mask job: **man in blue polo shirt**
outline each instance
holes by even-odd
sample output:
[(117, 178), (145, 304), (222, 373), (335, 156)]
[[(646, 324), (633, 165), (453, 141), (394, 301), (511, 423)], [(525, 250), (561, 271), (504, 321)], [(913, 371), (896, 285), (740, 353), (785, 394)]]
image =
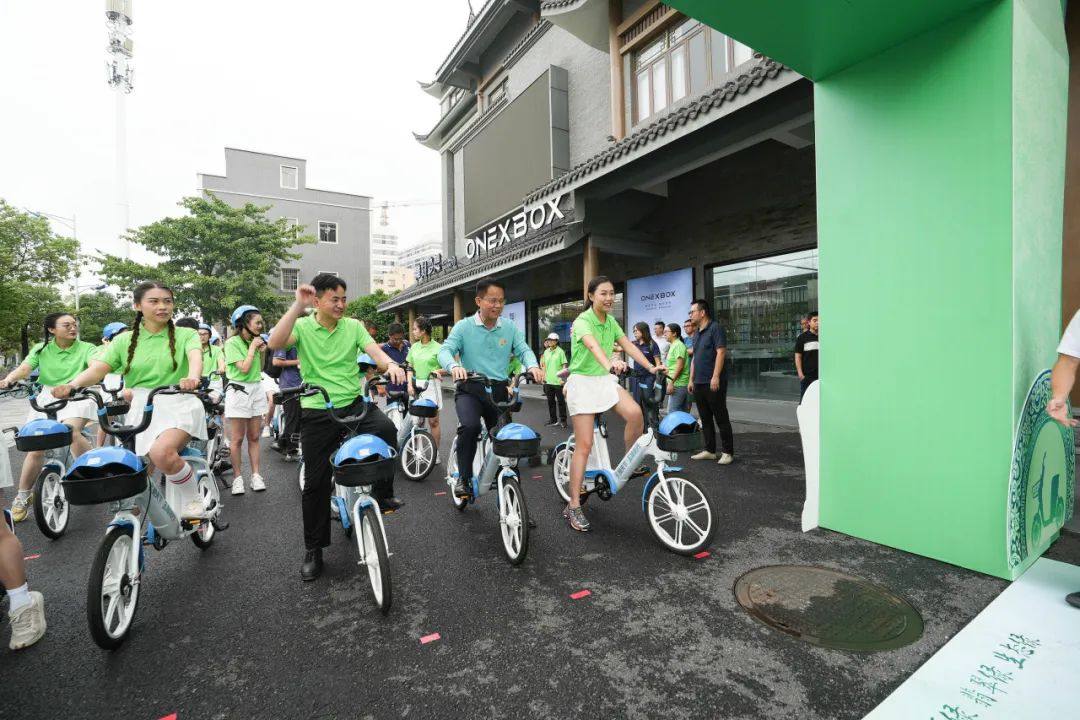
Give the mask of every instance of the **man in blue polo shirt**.
[[(539, 385), (544, 381), (535, 355), (526, 343), (524, 333), (512, 323), (500, 317), (505, 305), (505, 286), (494, 278), (484, 278), (478, 282), (476, 289), (477, 313), (456, 323), (438, 353), (439, 364), (459, 383), (455, 396), (455, 405), (459, 423), (457, 438), (458, 475), (453, 491), (458, 497), (469, 497), (473, 463), (482, 420), (488, 428), (494, 429), (498, 421), (498, 411), (491, 400), (505, 401), (507, 397), (507, 375), (511, 357), (517, 357)], [(490, 397), (482, 384), (474, 381), (464, 383), (470, 371), (482, 374), (493, 380), (504, 381), (495, 383)]]
[[(694, 460), (717, 460), (722, 466), (733, 462), (733, 431), (726, 405), (728, 374), (726, 370), (726, 336), (722, 327), (713, 320), (708, 302), (703, 299), (693, 301), (688, 316), (697, 328), (691, 364), (691, 377), (694, 399), (698, 406), (703, 430), (704, 450), (690, 457)], [(714, 421), (720, 432), (720, 455), (718, 459), (716, 454), (717, 446), (716, 429)]]
[[(401, 366), (405, 365), (410, 345), (405, 339), (405, 330), (401, 323), (393, 322), (388, 327), (388, 342), (382, 345), (382, 350), (395, 362)], [(405, 392), (408, 387), (404, 384), (387, 383), (386, 388), (388, 392)]]

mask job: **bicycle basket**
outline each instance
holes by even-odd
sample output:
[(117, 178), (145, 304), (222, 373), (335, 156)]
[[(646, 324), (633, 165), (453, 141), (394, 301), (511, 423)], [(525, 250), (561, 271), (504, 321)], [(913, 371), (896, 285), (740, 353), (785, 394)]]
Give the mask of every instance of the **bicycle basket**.
[(426, 398), (414, 401), (409, 408), (409, 414), (416, 417), (427, 418), (437, 417), (438, 413), (438, 408), (435, 402)]
[(122, 500), (139, 494), (147, 489), (147, 469), (144, 463), (132, 452), (120, 447), (103, 447), (88, 451), (76, 460), (61, 482), (68, 502), (73, 505), (92, 505)]
[(493, 443), (493, 450), (494, 454), (501, 457), (516, 458), (523, 458), (539, 455), (540, 449), (540, 438), (530, 427), (517, 423), (511, 423), (499, 430)]
[(352, 487), (366, 487), (392, 480), (395, 470), (396, 451), (378, 437), (366, 434), (351, 438), (344, 443), (333, 456), (332, 461), (334, 481), (341, 486)]
[(701, 429), (694, 417), (688, 413), (679, 411), (671, 413), (660, 423), (657, 435), (657, 447), (661, 450), (667, 452), (694, 452), (700, 450), (704, 445)]
[(126, 415), (130, 410), (130, 403), (121, 399), (105, 403), (105, 408), (107, 416), (112, 417), (116, 417)]
[(28, 422), (19, 430), (16, 436), (16, 446), (19, 451), (26, 452), (56, 449), (70, 446), (72, 439), (72, 430), (68, 425), (52, 420), (43, 418)]

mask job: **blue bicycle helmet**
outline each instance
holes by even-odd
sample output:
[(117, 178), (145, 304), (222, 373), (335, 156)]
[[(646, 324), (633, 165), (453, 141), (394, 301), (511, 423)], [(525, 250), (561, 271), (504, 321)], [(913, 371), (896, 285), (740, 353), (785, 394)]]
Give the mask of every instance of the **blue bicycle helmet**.
[(694, 417), (685, 411), (677, 411), (667, 415), (660, 423), (656, 440), (658, 448), (666, 452), (693, 452), (699, 450), (703, 445), (701, 429)]
[(667, 415), (661, 422), (659, 426), (659, 434), (667, 436), (692, 433), (700, 430), (697, 421), (691, 414), (681, 411), (676, 411)]
[(218, 333), (215, 329), (211, 328), (211, 332), (210, 345), (220, 345), (221, 341), (220, 335)]
[(336, 483), (343, 486), (369, 486), (392, 479), (395, 471), (396, 450), (376, 436), (364, 434), (349, 439), (339, 448), (332, 458), (333, 476)]
[(241, 305), (232, 312), (230, 316), (230, 322), (233, 327), (238, 327), (238, 323), (243, 319), (244, 315), (250, 312), (260, 312), (257, 307), (250, 305)]
[(108, 446), (94, 449), (85, 453), (75, 460), (68, 472), (67, 476), (81, 477), (136, 473), (141, 472), (145, 467), (143, 461), (134, 453), (122, 447)]
[(365, 371), (369, 369), (373, 369), (377, 368), (377, 363), (366, 353), (360, 353), (357, 357), (357, 363), (360, 367), (361, 371)]
[(213, 335), (214, 331), (212, 327), (208, 324), (204, 323), (200, 323), (198, 329), (207, 331)]
[(530, 428), (522, 424), (516, 423), (510, 423), (499, 430), (492, 444), (492, 449), (495, 455), (502, 457), (519, 458), (537, 456), (540, 451), (540, 439), (538, 434)]
[(72, 430), (70, 426), (57, 421), (45, 418), (31, 420), (19, 429), (16, 438), (16, 444), (19, 451), (26, 452), (54, 449), (70, 446), (72, 439)]
[(92, 449), (78, 457), (62, 480), (64, 491), (69, 503), (73, 505), (90, 505), (116, 501), (135, 496), (147, 490), (147, 467), (136, 454), (124, 448), (111, 446)]
[(109, 341), (118, 334), (128, 329), (128, 326), (122, 322), (112, 322), (103, 327), (102, 334), (102, 339), (105, 341)]

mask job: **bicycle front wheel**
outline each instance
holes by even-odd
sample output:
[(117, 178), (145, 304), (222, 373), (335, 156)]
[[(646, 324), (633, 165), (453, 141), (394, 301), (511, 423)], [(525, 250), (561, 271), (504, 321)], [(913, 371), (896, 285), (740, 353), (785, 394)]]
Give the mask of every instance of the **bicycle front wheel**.
[(33, 494), (33, 506), (35, 521), (43, 535), (51, 539), (57, 539), (63, 535), (68, 524), (70, 508), (66, 498), (57, 468), (53, 465), (45, 465), (35, 483)]
[(90, 633), (98, 647), (109, 650), (116, 648), (124, 641), (133, 621), (138, 601), (140, 585), (129, 573), (132, 553), (139, 553), (139, 545), (130, 526), (122, 525), (111, 527), (101, 542), (91, 568), (87, 593), (87, 614)]
[(716, 516), (711, 502), (700, 487), (691, 481), (681, 478), (668, 477), (660, 480), (652, 487), (647, 498), (646, 510), (650, 526), (657, 539), (671, 551), (685, 555), (692, 555), (704, 549), (711, 540), (716, 528)]
[(414, 481), (422, 481), (430, 474), (435, 464), (436, 449), (433, 437), (426, 429), (416, 429), (405, 442), (400, 454), (400, 465), (406, 477)]
[(502, 482), (499, 500), (500, 530), (505, 554), (512, 565), (520, 565), (524, 560), (528, 550), (529, 532), (529, 520), (525, 499), (522, 493), (519, 481), (516, 477), (505, 477)]
[(369, 505), (363, 509), (359, 519), (359, 526), (356, 536), (362, 564), (366, 566), (374, 600), (376, 605), (384, 615), (388, 613), (392, 602), (392, 588), (389, 558), (384, 534), (377, 513), (377, 507)]

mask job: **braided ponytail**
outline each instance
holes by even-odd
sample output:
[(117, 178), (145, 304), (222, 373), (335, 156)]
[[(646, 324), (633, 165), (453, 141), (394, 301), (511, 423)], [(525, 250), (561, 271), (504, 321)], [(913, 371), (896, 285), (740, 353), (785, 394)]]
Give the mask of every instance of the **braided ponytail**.
[(170, 355), (173, 371), (176, 371), (178, 366), (175, 355), (175, 349), (176, 345), (175, 340), (175, 325), (172, 319), (170, 318), (167, 324)]
[(141, 328), (141, 324), (143, 317), (143, 313), (137, 310), (132, 329), (131, 339), (128, 349), (125, 371), (129, 372), (136, 349)]

